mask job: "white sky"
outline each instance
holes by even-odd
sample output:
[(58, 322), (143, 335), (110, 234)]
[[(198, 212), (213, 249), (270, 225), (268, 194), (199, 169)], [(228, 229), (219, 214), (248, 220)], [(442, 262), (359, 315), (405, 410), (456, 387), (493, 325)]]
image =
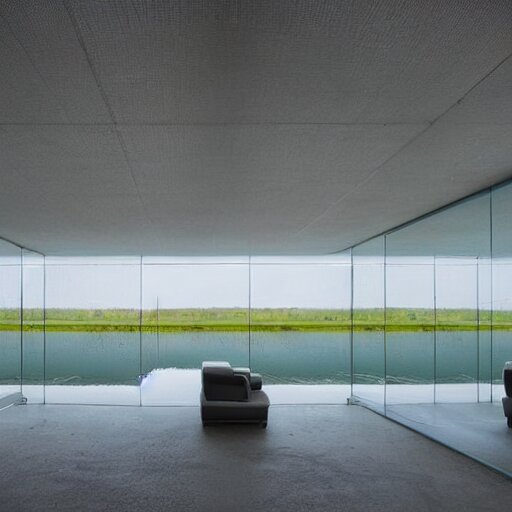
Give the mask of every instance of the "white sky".
[[(155, 308), (157, 299), (160, 308), (249, 307), (249, 265), (144, 265), (142, 279), (142, 293), (143, 309)], [(274, 307), (350, 308), (350, 267), (346, 265), (310, 265), (252, 265), (251, 288), (251, 306), (257, 308)], [(109, 266), (96, 266), (52, 265), (47, 267), (46, 287), (48, 308), (62, 307), (75, 308), (137, 308), (139, 303), (139, 290), (140, 267), (135, 265)]]
[(7, 266), (0, 266), (0, 308), (15, 308), (19, 307), (21, 298), (21, 280), (20, 267), (11, 265)]
[[(249, 307), (249, 266), (244, 263), (223, 265), (143, 265), (143, 308), (155, 308), (157, 296), (161, 308)], [(335, 264), (299, 264), (295, 265), (253, 264), (251, 268), (251, 304), (253, 308), (275, 307), (350, 308), (350, 266)], [(73, 265), (67, 264), (46, 266), (46, 304), (48, 308), (62, 307), (75, 308), (138, 308), (140, 299), (140, 265)], [(386, 271), (387, 296), (386, 300), (388, 307), (433, 308), (434, 284), (433, 265), (404, 264), (388, 265)], [(477, 267), (466, 260), (451, 259), (447, 265), (436, 265), (436, 298), (438, 308), (476, 308), (477, 284)], [(354, 306), (361, 308), (382, 307), (384, 290), (383, 265), (359, 265), (354, 268)], [(494, 309), (512, 310), (512, 260), (496, 260), (492, 266)], [(0, 265), (0, 307), (18, 307), (20, 298), (20, 283), (19, 266)], [(41, 267), (26, 266), (24, 273), (24, 298), (26, 307), (42, 307), (43, 276)], [(480, 265), (478, 270), (479, 281), (480, 307), (490, 308), (490, 265)]]

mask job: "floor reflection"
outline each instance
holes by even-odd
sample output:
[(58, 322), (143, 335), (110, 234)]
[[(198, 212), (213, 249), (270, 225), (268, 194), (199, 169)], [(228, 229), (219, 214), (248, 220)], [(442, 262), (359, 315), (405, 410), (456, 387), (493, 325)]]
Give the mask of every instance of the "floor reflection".
[(442, 443), (484, 463), (512, 477), (512, 429), (508, 428), (501, 404), (495, 403), (451, 403), (449, 404), (412, 404), (390, 405), (386, 406), (386, 415), (391, 418)]

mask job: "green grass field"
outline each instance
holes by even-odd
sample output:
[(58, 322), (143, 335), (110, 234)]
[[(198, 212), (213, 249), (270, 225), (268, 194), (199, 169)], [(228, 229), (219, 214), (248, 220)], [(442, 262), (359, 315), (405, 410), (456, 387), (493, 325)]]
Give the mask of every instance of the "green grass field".
[[(249, 330), (249, 323), (251, 331), (348, 332), (353, 327), (355, 331), (382, 331), (386, 325), (386, 331), (408, 332), (431, 331), (435, 328), (448, 331), (463, 331), (486, 330), (493, 329), (512, 330), (512, 311), (497, 311), (492, 314), (488, 311), (480, 311), (479, 316), (475, 310), (456, 309), (435, 311), (427, 309), (364, 309), (354, 310), (352, 318), (350, 310), (289, 308), (273, 309), (252, 309), (250, 317), (247, 309), (227, 308), (211, 308), (207, 309), (179, 309), (143, 310), (142, 316), (138, 310), (120, 309), (93, 310), (89, 309), (46, 309), (46, 324), (41, 309), (27, 309), (23, 311), (23, 329), (29, 331), (41, 331), (45, 323), (48, 332), (135, 332), (141, 328), (146, 332), (233, 331), (241, 332)], [(20, 331), (20, 310), (0, 309), (0, 331)]]

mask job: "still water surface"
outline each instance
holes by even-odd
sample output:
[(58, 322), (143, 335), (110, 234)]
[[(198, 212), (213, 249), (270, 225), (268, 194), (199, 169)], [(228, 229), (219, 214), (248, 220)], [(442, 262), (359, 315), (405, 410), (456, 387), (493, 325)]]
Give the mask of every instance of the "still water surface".
[[(2, 332), (0, 342), (0, 383), (19, 380), (22, 371), (24, 380), (36, 383), (45, 379), (47, 384), (138, 384), (138, 376), (157, 368), (199, 368), (203, 360), (226, 360), (235, 366), (250, 366), (255, 371), (262, 373), (267, 384), (350, 384), (351, 355), (350, 348), (350, 333), (272, 332), (253, 332), (249, 338), (248, 334), (228, 332), (143, 334), (135, 333), (46, 333), (46, 347), (42, 333), (24, 333), (23, 347), (21, 351), (19, 333)], [(507, 332), (493, 333), (493, 351), (483, 337), (479, 340), (476, 332), (438, 332), (434, 340), (434, 333), (387, 333), (386, 355), (384, 359), (384, 333), (354, 333), (354, 373), (356, 382), (376, 383), (383, 380), (386, 367), (388, 382), (405, 383), (423, 383), (434, 382), (459, 383), (475, 382), (478, 378), (489, 379), (492, 365), (493, 380), (499, 381), (504, 361), (512, 358), (511, 334)]]

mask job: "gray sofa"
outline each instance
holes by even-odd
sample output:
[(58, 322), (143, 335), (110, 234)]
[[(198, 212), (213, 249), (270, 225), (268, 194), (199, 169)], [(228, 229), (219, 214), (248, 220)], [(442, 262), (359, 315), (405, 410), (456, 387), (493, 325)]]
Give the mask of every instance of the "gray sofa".
[(508, 361), (505, 365), (503, 372), (503, 378), (506, 396), (502, 398), (504, 413), (507, 418), (507, 424), (509, 428), (512, 428), (512, 361)]
[(270, 403), (268, 397), (262, 389), (262, 380), (259, 374), (251, 373), (249, 368), (232, 368), (228, 362), (209, 361), (202, 364), (202, 386), (200, 398), (201, 408), (201, 418), (204, 426), (219, 423), (259, 423), (263, 428), (267, 427), (268, 411)]

